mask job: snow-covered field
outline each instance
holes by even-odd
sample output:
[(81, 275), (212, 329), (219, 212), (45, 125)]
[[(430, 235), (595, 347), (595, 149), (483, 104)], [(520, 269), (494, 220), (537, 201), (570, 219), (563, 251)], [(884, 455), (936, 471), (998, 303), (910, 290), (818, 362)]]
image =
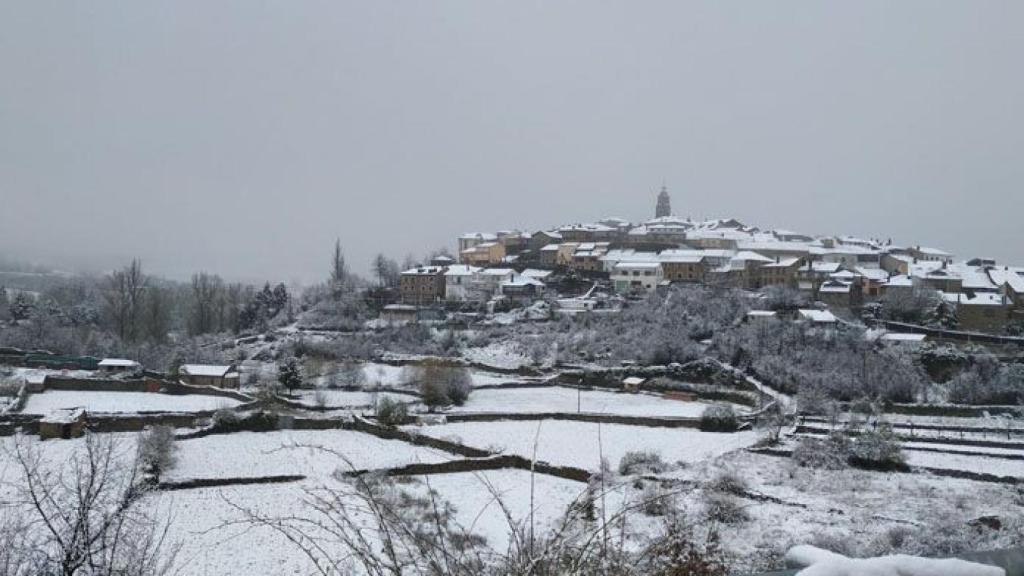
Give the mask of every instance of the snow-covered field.
[[(444, 474), (417, 478), (422, 493), (428, 488), (434, 490), (444, 499), (455, 504), (457, 521), (462, 528), (485, 537), (490, 547), (498, 552), (506, 552), (510, 542), (510, 521), (517, 528), (528, 526), (531, 507), (531, 480), (529, 472), (518, 470), (495, 470), (473, 473)], [(585, 484), (544, 475), (536, 475), (532, 478), (534, 521), (536, 534), (543, 534), (560, 520), (569, 505), (581, 498), (586, 488)], [(506, 511), (511, 518), (506, 517)]]
[[(982, 546), (989, 549), (1019, 545), (1017, 538), (1024, 518), (1024, 504), (1014, 486), (933, 476), (928, 474), (897, 474), (850, 469), (836, 471), (801, 468), (788, 459), (740, 451), (695, 466), (683, 474), (702, 482), (712, 479), (723, 470), (731, 470), (746, 482), (750, 491), (780, 499), (783, 503), (743, 498), (738, 501), (749, 516), (748, 520), (728, 525), (719, 531), (723, 546), (735, 556), (734, 573), (753, 573), (779, 567), (781, 554), (794, 544), (823, 544), (859, 554), (869, 553), (886, 544), (888, 533), (921, 527), (938, 539), (957, 536), (949, 528), (963, 526), (979, 516), (996, 515), (1003, 519), (1005, 528)], [(682, 500), (683, 507), (698, 513), (703, 505), (703, 494), (693, 492)]]
[(146, 411), (186, 412), (208, 411), (235, 407), (241, 402), (225, 397), (205, 395), (170, 395), (158, 393), (122, 392), (59, 391), (53, 390), (30, 395), (23, 412), (27, 414), (46, 414), (56, 409), (78, 407), (85, 408), (88, 412), (127, 413)]
[(336, 470), (394, 467), (416, 462), (439, 462), (452, 458), (448, 453), (421, 447), (398, 441), (381, 439), (365, 433), (345, 430), (327, 430), (305, 431), (296, 430), (263, 433), (245, 432), (209, 436), (177, 442), (177, 462), (173, 469), (164, 475), (165, 479), (212, 478), (228, 478), (282, 475), (303, 475), (323, 479), (329, 478)]
[[(316, 405), (318, 396), (322, 399), (325, 407), (337, 408), (350, 407), (365, 407), (374, 405), (374, 393), (363, 391), (354, 391), (323, 388), (315, 391), (311, 390), (299, 390), (300, 400), (303, 404)], [(383, 392), (375, 394), (378, 402), (385, 397), (389, 397), (393, 400), (401, 402), (414, 402), (418, 400), (416, 396)]]
[(536, 437), (536, 459), (556, 465), (567, 465), (593, 470), (599, 470), (602, 456), (615, 468), (626, 451), (658, 451), (666, 462), (695, 462), (751, 445), (758, 439), (757, 433), (748, 431), (733, 433), (713, 433), (684, 428), (653, 428), (634, 426), (563, 421), (543, 421), (535, 422), (499, 421), (454, 423), (432, 426), (408, 427), (408, 429), (433, 437), (449, 439), (458, 438), (466, 445), (520, 455), (529, 458), (533, 458)]
[(1024, 460), (1016, 460), (969, 455), (952, 454), (916, 451), (911, 450), (905, 452), (908, 465), (915, 466), (956, 470), (1005, 476), (1024, 478)]
[(688, 402), (666, 399), (656, 395), (619, 393), (595, 390), (580, 390), (553, 386), (542, 388), (487, 389), (474, 391), (465, 405), (451, 410), (461, 412), (511, 412), (530, 413), (553, 412), (576, 413), (578, 407), (581, 412), (636, 416), (669, 417), (699, 417), (708, 404), (697, 402)]

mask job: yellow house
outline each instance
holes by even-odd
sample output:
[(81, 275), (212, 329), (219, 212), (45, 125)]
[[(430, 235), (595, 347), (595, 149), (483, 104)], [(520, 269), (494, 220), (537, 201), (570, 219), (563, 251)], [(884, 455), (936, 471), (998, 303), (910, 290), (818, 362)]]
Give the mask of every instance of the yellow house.
[(484, 242), (460, 252), (461, 263), (478, 266), (492, 264), (497, 264), (502, 262), (506, 255), (505, 246), (499, 242)]

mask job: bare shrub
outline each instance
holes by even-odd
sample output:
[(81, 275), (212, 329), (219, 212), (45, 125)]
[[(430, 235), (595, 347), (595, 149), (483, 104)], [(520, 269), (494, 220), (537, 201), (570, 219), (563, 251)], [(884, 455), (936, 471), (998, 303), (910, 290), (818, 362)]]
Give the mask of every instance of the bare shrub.
[(747, 481), (736, 472), (732, 470), (725, 470), (716, 475), (707, 485), (705, 488), (719, 493), (741, 496), (749, 492), (749, 487)]
[(351, 360), (346, 360), (341, 365), (338, 375), (342, 385), (348, 387), (363, 387), (366, 383), (366, 377), (361, 363)]
[(661, 454), (653, 451), (629, 451), (622, 456), (618, 468), (619, 474), (623, 475), (644, 474), (657, 474), (665, 471), (670, 467), (662, 459)]
[(142, 467), (138, 452), (125, 447), (114, 436), (86, 434), (83, 446), (59, 462), (48, 461), (25, 437), (17, 437), (12, 444), (12, 455), (18, 475), (19, 501), (27, 506), (3, 511), (0, 532), (32, 525), (32, 529), (18, 534), (0, 535), (4, 549), (0, 556), (7, 574), (38, 574), (71, 576), (75, 574), (133, 576), (157, 576), (171, 572), (178, 546), (165, 541), (167, 525), (159, 526), (141, 502), (148, 489), (140, 474)]
[(410, 368), (407, 381), (417, 383), (423, 401), (430, 409), (450, 405), (461, 406), (467, 401), (472, 389), (472, 380), (468, 369), (432, 362)]
[(700, 429), (703, 431), (709, 431), (730, 432), (739, 429), (739, 420), (733, 407), (728, 404), (714, 404), (706, 408), (702, 413), (700, 420)]
[(732, 495), (714, 491), (705, 491), (704, 496), (704, 513), (706, 518), (711, 521), (724, 524), (737, 524), (745, 522), (749, 520), (749, 514), (739, 500)]

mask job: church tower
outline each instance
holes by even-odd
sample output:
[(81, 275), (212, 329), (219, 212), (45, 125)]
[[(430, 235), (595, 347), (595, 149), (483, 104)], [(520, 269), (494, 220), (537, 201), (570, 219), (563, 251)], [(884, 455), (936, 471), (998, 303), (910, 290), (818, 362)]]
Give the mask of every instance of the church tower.
[(655, 217), (657, 218), (669, 216), (671, 215), (671, 211), (670, 198), (665, 185), (663, 185), (661, 191), (657, 197), (657, 201)]

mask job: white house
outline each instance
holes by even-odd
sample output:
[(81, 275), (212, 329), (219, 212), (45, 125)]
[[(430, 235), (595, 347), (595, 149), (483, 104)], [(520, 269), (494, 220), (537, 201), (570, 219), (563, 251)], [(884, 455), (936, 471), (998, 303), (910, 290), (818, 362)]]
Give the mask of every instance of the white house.
[(111, 373), (134, 373), (142, 370), (142, 365), (138, 362), (129, 359), (105, 358), (98, 365), (100, 371)]
[(460, 264), (448, 266), (445, 272), (445, 298), (449, 301), (464, 301), (473, 299), (472, 288), (473, 277), (482, 269), (469, 265)]
[(614, 266), (610, 277), (616, 292), (622, 293), (642, 291), (653, 292), (663, 280), (663, 271), (660, 261), (639, 261), (637, 262), (620, 262)]

